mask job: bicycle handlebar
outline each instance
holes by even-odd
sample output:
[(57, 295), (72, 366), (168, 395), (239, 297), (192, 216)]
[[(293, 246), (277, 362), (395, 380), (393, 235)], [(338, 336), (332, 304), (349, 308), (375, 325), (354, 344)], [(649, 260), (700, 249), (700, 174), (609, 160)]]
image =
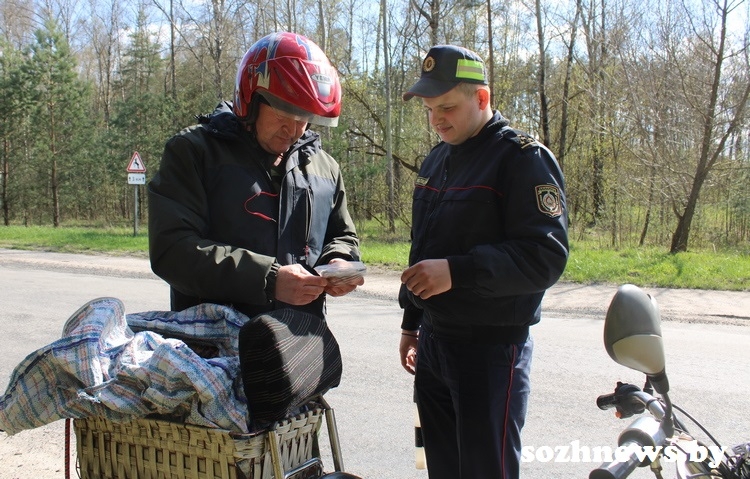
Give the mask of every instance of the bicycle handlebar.
[(654, 396), (643, 391), (636, 386), (629, 384), (618, 382), (617, 386), (614, 393), (599, 396), (596, 401), (597, 407), (603, 410), (612, 409), (614, 406), (617, 410), (620, 418), (630, 417), (634, 414), (640, 414), (646, 409), (658, 420), (662, 419), (665, 413), (663, 406)]
[[(636, 448), (640, 449), (648, 445), (661, 445), (666, 439), (662, 432), (640, 430), (636, 429), (629, 429), (620, 437), (624, 442), (619, 446), (634, 450), (625, 462), (616, 461), (606, 462), (590, 472), (589, 479), (622, 479), (628, 477), (642, 462), (635, 453)], [(614, 393), (597, 397), (597, 406), (601, 409), (605, 410), (613, 407), (617, 408), (619, 417), (628, 417), (634, 414), (643, 412), (647, 409), (654, 419), (661, 422), (665, 413), (664, 407), (656, 398), (635, 386), (628, 384), (618, 383)]]
[(617, 406), (618, 402), (618, 397), (615, 393), (608, 394), (599, 396), (596, 400), (596, 404), (599, 409), (604, 410), (610, 409)]
[[(592, 470), (589, 475), (589, 479), (620, 479), (625, 478), (629, 475), (640, 465), (641, 461), (633, 452), (626, 462), (621, 462), (615, 461), (604, 463), (596, 469)], [(621, 446), (630, 447), (639, 447), (643, 446), (633, 441), (629, 441)]]

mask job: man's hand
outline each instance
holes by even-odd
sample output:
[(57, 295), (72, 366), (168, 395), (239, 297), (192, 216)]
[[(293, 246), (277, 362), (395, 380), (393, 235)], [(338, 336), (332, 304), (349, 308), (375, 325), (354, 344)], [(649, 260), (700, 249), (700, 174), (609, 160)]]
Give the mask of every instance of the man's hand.
[(298, 306), (309, 304), (320, 296), (324, 291), (328, 284), (326, 279), (312, 274), (299, 264), (280, 266), (277, 274), (275, 290), (275, 299), (285, 303)]
[(415, 374), (416, 368), (416, 359), (418, 338), (417, 331), (402, 331), (401, 339), (399, 347), (399, 351), (401, 360), (401, 364), (408, 373)]
[[(345, 295), (353, 291), (358, 286), (364, 285), (364, 279), (361, 275), (352, 279), (343, 280), (336, 278), (327, 278), (327, 284), (325, 288), (325, 292), (330, 295), (336, 297)], [(331, 264), (337, 262), (347, 262), (340, 258), (334, 258), (328, 263)]]
[(447, 259), (430, 259), (421, 261), (405, 270), (401, 276), (401, 281), (407, 288), (411, 292), (422, 299), (427, 299), (431, 297), (447, 291), (451, 289), (452, 283), (449, 264)]

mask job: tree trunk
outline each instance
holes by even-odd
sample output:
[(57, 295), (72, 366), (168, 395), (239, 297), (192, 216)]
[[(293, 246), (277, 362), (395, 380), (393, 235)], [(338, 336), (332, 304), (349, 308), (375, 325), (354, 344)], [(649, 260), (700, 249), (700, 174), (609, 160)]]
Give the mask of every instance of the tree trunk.
[(318, 8), (319, 22), (318, 29), (319, 33), (318, 44), (324, 52), (328, 51), (329, 47), (327, 43), (327, 35), (326, 18), (324, 10), (323, 0), (318, 0)]
[(5, 227), (10, 225), (10, 206), (8, 203), (8, 188), (9, 166), (9, 161), (8, 161), (10, 148), (8, 138), (3, 138), (3, 150), (2, 173), (2, 181), (0, 193), (0, 200), (2, 201), (3, 209), (3, 218)]
[(390, 233), (395, 233), (395, 202), (393, 160), (393, 139), (391, 124), (392, 126), (391, 93), (391, 74), (390, 57), (388, 41), (388, 9), (387, 0), (381, 0), (381, 10), (383, 30), (383, 56), (384, 62), (385, 96), (386, 100), (385, 105), (385, 133), (386, 155), (387, 171), (386, 175), (388, 190), (388, 204), (386, 209), (388, 220), (388, 229)]
[(223, 91), (223, 73), (221, 63), (223, 51), (225, 22), (224, 17), (224, 0), (212, 0), (213, 26), (212, 58), (214, 65), (214, 81), (216, 92), (216, 98), (220, 101), (225, 98)]
[(639, 239), (639, 246), (644, 246), (650, 224), (651, 212), (652, 212), (655, 193), (656, 173), (656, 168), (652, 166), (650, 169), (649, 182), (649, 191), (646, 210), (643, 227)]
[(571, 30), (570, 42), (568, 45), (568, 49), (566, 61), (566, 68), (563, 86), (559, 143), (556, 153), (560, 168), (564, 171), (564, 165), (567, 146), (567, 135), (569, 123), (569, 113), (570, 87), (574, 61), (575, 61), (574, 53), (575, 49), (576, 34), (580, 14), (580, 10), (576, 8)]
[(59, 183), (56, 144), (56, 135), (55, 112), (53, 105), (48, 105), (50, 116), (49, 120), (50, 136), (51, 175), (51, 189), (53, 206), (53, 227), (60, 227), (60, 206)]
[[(171, 84), (171, 94), (172, 100), (176, 103), (177, 99), (176, 82), (176, 70), (175, 47), (176, 28), (175, 24), (173, 8), (173, 0), (170, 0), (169, 7), (170, 35), (170, 64), (169, 64)], [(177, 125), (176, 119), (173, 114), (173, 124)]]
[(548, 100), (546, 92), (546, 51), (542, 18), (541, 0), (535, 0), (536, 21), (537, 29), (537, 34), (539, 53), (538, 80), (540, 104), (540, 121), (542, 137), (542, 143), (549, 146), (551, 145), (549, 126)]
[[(495, 97), (495, 89), (494, 87), (495, 79), (494, 65), (495, 61), (494, 56), (493, 33), (493, 28), (487, 28), (488, 42), (488, 81), (490, 88), (490, 105), (492, 108), (496, 108)], [(492, 2), (491, 0), (487, 0), (486, 4), (487, 14), (487, 25), (493, 25)]]

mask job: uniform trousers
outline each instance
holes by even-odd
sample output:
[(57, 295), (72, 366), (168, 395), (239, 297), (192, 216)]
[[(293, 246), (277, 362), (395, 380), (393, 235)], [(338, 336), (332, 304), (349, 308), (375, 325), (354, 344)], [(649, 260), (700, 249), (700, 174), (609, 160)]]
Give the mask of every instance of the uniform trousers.
[(415, 381), (416, 395), (429, 479), (518, 479), (521, 451), (521, 430), (524, 425), (530, 388), (530, 368), (534, 340), (530, 337), (522, 344), (481, 344), (451, 341), (435, 338), (429, 328), (424, 324), (419, 339)]

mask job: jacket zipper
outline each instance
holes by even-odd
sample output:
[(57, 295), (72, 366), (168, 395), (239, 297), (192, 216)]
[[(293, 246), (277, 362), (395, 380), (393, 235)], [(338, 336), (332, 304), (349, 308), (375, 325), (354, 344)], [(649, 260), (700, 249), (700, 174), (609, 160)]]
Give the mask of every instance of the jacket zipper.
[(305, 189), (306, 193), (306, 229), (305, 238), (304, 255), (300, 259), (306, 265), (312, 268), (313, 265), (310, 265), (308, 262), (310, 249), (309, 247), (309, 243), (311, 231), (311, 225), (312, 207), (313, 201), (311, 189), (309, 187)]

